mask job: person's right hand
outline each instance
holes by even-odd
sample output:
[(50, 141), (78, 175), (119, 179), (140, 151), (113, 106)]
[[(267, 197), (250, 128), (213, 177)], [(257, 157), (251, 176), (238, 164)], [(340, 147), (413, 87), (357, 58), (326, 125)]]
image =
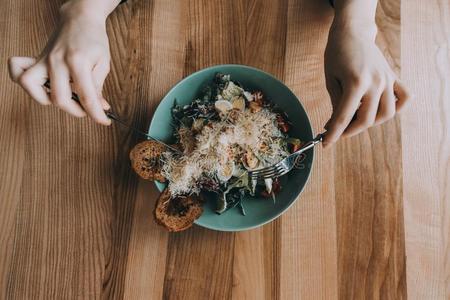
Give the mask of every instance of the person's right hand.
[[(42, 53), (37, 59), (29, 57), (10, 57), (9, 62), (9, 69), (12, 80), (18, 83), (34, 100), (44, 105), (52, 104), (74, 116), (81, 117), (88, 115), (97, 122), (108, 126), (111, 122), (103, 110), (109, 109), (109, 105), (102, 95), (102, 89), (104, 81), (110, 69), (110, 55), (108, 39), (105, 24), (107, 13), (99, 7), (91, 7), (102, 1), (71, 0), (61, 7), (61, 18), (60, 22)], [(51, 91), (49, 96), (43, 85), (49, 79), (51, 83)], [(78, 94), (81, 104), (71, 99), (72, 90)]]

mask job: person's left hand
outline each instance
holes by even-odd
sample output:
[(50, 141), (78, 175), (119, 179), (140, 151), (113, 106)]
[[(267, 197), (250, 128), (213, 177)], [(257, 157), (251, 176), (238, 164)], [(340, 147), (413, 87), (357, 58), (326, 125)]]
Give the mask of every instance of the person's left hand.
[(394, 117), (404, 106), (410, 98), (408, 91), (399, 80), (391, 68), (375, 42), (376, 29), (375, 24), (369, 25), (348, 22), (344, 24), (332, 24), (325, 53), (325, 72), (327, 88), (330, 95), (333, 108), (332, 116), (325, 126), (327, 131), (324, 141), (324, 146), (334, 143), (342, 136), (347, 137), (353, 136), (372, 126), (380, 124)]

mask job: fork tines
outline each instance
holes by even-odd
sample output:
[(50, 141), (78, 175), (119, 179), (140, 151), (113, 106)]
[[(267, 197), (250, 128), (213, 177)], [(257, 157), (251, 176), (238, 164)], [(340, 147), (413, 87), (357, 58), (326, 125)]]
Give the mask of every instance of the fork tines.
[(254, 179), (260, 178), (265, 179), (280, 177), (280, 176), (284, 175), (290, 171), (291, 170), (283, 165), (284, 164), (279, 163), (276, 165), (249, 172), (249, 176)]

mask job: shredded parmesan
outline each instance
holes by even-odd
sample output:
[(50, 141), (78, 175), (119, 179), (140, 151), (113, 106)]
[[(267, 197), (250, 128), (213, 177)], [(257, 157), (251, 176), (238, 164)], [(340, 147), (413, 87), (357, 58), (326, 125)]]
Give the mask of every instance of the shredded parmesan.
[[(195, 145), (192, 150), (180, 157), (174, 155), (168, 152), (164, 153), (162, 173), (169, 182), (169, 189), (173, 195), (199, 193), (198, 181), (204, 176), (221, 179), (223, 171), (231, 165), (237, 165), (236, 169), (240, 169), (239, 165), (243, 164), (244, 155), (250, 153), (259, 160), (259, 167), (275, 163), (289, 154), (283, 148), (279, 141), (284, 136), (277, 127), (276, 114), (265, 108), (257, 112), (251, 112), (248, 108), (242, 111), (234, 110), (219, 121), (210, 123), (203, 127), (201, 131), (195, 135)], [(227, 89), (227, 93), (223, 93), (223, 98), (234, 97), (237, 89), (242, 89), (230, 82)]]

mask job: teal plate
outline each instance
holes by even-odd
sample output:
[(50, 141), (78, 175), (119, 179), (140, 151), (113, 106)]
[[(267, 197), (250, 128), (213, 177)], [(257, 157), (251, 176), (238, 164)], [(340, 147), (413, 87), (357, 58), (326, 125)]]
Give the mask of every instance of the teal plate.
[[(305, 142), (313, 138), (313, 132), (307, 114), (297, 97), (280, 81), (271, 75), (255, 68), (241, 65), (217, 65), (199, 71), (188, 76), (175, 85), (162, 100), (155, 112), (149, 128), (149, 135), (167, 142), (173, 142), (173, 133), (171, 111), (175, 99), (181, 105), (188, 104), (199, 95), (204, 87), (211, 84), (214, 77), (217, 72), (231, 75), (231, 79), (239, 82), (248, 90), (261, 90), (267, 98), (287, 113), (293, 125), (289, 133), (290, 136), (299, 138)], [(246, 211), (246, 216), (242, 215), (239, 208), (235, 207), (221, 215), (215, 214), (215, 200), (207, 199), (202, 216), (195, 223), (200, 226), (221, 231), (240, 231), (255, 228), (272, 221), (283, 213), (295, 202), (305, 185), (310, 174), (313, 162), (313, 148), (306, 153), (302, 168), (294, 170), (281, 178), (282, 190), (277, 196), (274, 204), (273, 199), (247, 197), (242, 201)], [(164, 184), (155, 181), (157, 188), (161, 191), (165, 188)]]

